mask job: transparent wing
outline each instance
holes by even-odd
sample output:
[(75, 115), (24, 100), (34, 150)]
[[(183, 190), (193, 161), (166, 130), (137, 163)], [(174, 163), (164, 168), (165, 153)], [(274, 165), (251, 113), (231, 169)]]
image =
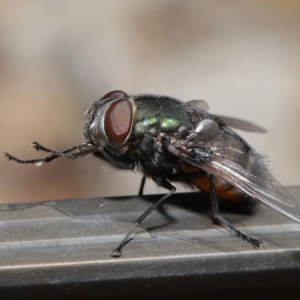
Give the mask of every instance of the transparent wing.
[(244, 131), (248, 132), (263, 133), (267, 132), (267, 130), (255, 124), (244, 120), (228, 117), (217, 115), (213, 115), (216, 117), (222, 121), (223, 121), (226, 126), (230, 127)]
[[(243, 120), (235, 118), (223, 116), (221, 115), (212, 115), (217, 118), (218, 121), (224, 125), (237, 129), (248, 132), (263, 133), (267, 132), (267, 130), (253, 123)], [(209, 106), (207, 102), (203, 100), (191, 100), (186, 102), (187, 104), (197, 108), (199, 108), (207, 112), (209, 110)]]
[(243, 147), (243, 143), (240, 137), (236, 135), (231, 131), (225, 128), (223, 132), (221, 129), (218, 134), (213, 136), (210, 141), (207, 141), (207, 134), (202, 134), (202, 131), (198, 132), (197, 137), (193, 136), (192, 142), (174, 141), (165, 143), (167, 150), (180, 159), (205, 171), (210, 174), (221, 178), (267, 206), (277, 211), (291, 219), (300, 223), (300, 211), (296, 201), (274, 177), (268, 171), (261, 156), (255, 153), (253, 150)]
[(205, 162), (202, 166), (203, 169), (209, 173), (220, 177), (237, 187), (252, 197), (258, 200), (267, 206), (274, 209), (293, 220), (300, 223), (300, 213), (299, 208), (296, 204), (296, 201), (274, 177), (264, 172), (260, 174), (259, 170), (256, 174), (250, 173), (246, 170), (242, 168), (237, 164), (224, 158), (213, 155), (213, 157), (209, 162)]

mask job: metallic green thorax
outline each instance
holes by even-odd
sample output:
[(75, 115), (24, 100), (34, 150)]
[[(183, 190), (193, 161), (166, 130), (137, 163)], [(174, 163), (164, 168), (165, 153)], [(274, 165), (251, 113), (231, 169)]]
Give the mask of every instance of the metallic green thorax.
[[(170, 132), (178, 130), (180, 127), (184, 127), (189, 123), (189, 119), (186, 113), (186, 111), (182, 106), (183, 104), (175, 99), (170, 98), (166, 97), (156, 98), (146, 96), (148, 98), (147, 101), (142, 101), (138, 98), (134, 99), (138, 109), (137, 108), (136, 122), (134, 128), (136, 133), (147, 133), (147, 132), (152, 134), (162, 132)], [(146, 100), (144, 95), (143, 100)]]

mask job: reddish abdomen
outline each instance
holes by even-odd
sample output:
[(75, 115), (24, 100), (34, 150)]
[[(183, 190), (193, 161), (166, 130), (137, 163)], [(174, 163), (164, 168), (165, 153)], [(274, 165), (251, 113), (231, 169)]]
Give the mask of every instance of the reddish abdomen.
[[(241, 201), (245, 199), (245, 193), (239, 189), (229, 184), (224, 180), (213, 176), (213, 182), (215, 187), (216, 193), (219, 198), (234, 201)], [(208, 178), (208, 174), (203, 172), (203, 176), (200, 172), (204, 170), (202, 170), (193, 166), (186, 166), (185, 171), (185, 173), (190, 173), (199, 172), (200, 175), (192, 179), (189, 179), (187, 183), (193, 186), (195, 186), (201, 190), (208, 192), (210, 191), (210, 188)]]

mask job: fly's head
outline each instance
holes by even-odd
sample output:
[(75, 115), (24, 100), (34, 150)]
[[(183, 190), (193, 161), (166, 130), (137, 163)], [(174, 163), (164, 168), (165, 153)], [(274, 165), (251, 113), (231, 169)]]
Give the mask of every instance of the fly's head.
[(85, 129), (84, 134), (87, 140), (95, 147), (100, 149), (105, 147), (116, 153), (122, 152), (127, 148), (127, 144), (132, 134), (136, 111), (136, 107), (133, 98), (129, 96), (123, 91), (116, 90), (108, 93), (99, 100), (86, 112), (85, 116), (87, 120), (84, 129)]

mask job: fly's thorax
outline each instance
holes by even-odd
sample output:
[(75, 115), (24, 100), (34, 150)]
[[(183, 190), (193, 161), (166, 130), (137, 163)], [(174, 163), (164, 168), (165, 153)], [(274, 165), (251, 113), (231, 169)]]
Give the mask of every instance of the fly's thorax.
[(181, 133), (188, 130), (191, 126), (190, 121), (185, 109), (184, 103), (172, 98), (166, 97), (157, 97), (150, 95), (141, 95), (134, 98), (137, 108), (136, 121), (135, 119), (134, 130), (135, 134), (146, 134), (157, 135), (161, 133), (171, 132), (172, 133)]

